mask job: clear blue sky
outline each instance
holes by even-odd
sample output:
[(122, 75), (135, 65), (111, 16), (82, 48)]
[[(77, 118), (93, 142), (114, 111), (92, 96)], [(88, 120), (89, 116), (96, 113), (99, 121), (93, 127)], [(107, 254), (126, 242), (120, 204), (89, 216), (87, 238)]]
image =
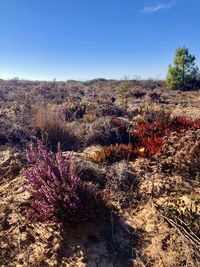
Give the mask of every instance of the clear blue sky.
[(121, 79), (125, 74), (132, 78), (136, 75), (140, 75), (145, 78), (151, 77), (155, 78), (160, 75), (164, 79), (169, 63), (172, 63), (175, 49), (180, 46), (186, 45), (197, 58), (196, 64), (200, 65), (200, 0), (147, 0), (20, 0), (0, 0), (0, 78), (12, 78), (17, 76), (24, 79), (53, 80), (81, 79), (85, 80), (100, 77)]

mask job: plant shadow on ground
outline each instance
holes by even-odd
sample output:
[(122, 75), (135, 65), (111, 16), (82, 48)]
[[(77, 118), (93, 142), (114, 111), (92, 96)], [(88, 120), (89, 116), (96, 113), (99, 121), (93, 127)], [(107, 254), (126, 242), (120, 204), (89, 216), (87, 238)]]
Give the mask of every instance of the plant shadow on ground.
[[(139, 241), (142, 233), (138, 228), (137, 230), (133, 228), (127, 223), (101, 198), (90, 198), (86, 200), (92, 202), (88, 214), (84, 207), (80, 212), (80, 220), (75, 223), (63, 223), (60, 227), (60, 231), (59, 244), (56, 251), (55, 267), (70, 266), (95, 266), (110, 267), (114, 266), (119, 267), (133, 266), (133, 261), (136, 257), (136, 251), (138, 251), (140, 242)], [(53, 236), (48, 240), (49, 244), (49, 248), (53, 248)], [(52, 257), (52, 253), (49, 249), (50, 254), (45, 256), (49, 259)], [(81, 220), (83, 217), (82, 213), (86, 215), (86, 220)], [(48, 266), (42, 261), (40, 266)]]
[[(74, 266), (96, 266), (132, 266), (132, 261), (135, 257), (134, 251), (138, 245), (139, 239), (139, 234), (134, 231), (130, 226), (121, 220), (118, 216), (113, 213), (111, 213), (109, 217), (104, 219), (97, 222), (89, 222), (79, 226), (71, 228), (64, 226), (61, 231), (61, 241), (57, 253), (57, 262), (55, 267), (65, 266), (64, 263), (70, 264), (70, 263)], [(44, 264), (39, 266), (45, 266)]]
[[(20, 245), (19, 250), (24, 254), (24, 258), (20, 263), (25, 265), (22, 266), (58, 267), (71, 266), (100, 266), (104, 267), (121, 266), (125, 267), (132, 266), (132, 260), (136, 257), (135, 252), (139, 247), (139, 242), (140, 234), (139, 230), (135, 230), (126, 223), (117, 215), (106, 207), (105, 214), (100, 218), (91, 219), (78, 225), (63, 225), (59, 227), (55, 224), (49, 223), (51, 224), (29, 224), (27, 220), (22, 221), (18, 233)], [(10, 260), (14, 260), (18, 252), (16, 247), (12, 245), (13, 241), (12, 236), (10, 242), (7, 236), (2, 237), (2, 241), (9, 242), (9, 246), (4, 254), (5, 260), (2, 259), (2, 266), (13, 266)], [(40, 260), (34, 263), (30, 261), (31, 251), (35, 255), (36, 251), (32, 250), (32, 244), (35, 248), (37, 247), (42, 251), (40, 240), (43, 237), (43, 244), (45, 244), (45, 253)], [(11, 215), (12, 210), (8, 208), (5, 211), (4, 225), (2, 220), (1, 225), (6, 229), (10, 230), (7, 217)], [(22, 214), (27, 208), (27, 202), (20, 206), (19, 209)], [(26, 234), (26, 239), (22, 240), (22, 234)], [(49, 226), (51, 229), (51, 234), (49, 231)], [(40, 235), (37, 234), (39, 230)]]
[[(61, 235), (60, 240), (59, 247), (56, 254), (56, 267), (65, 266), (65, 264), (69, 264), (69, 266), (117, 266), (133, 266), (133, 260), (137, 257), (136, 253), (138, 252), (140, 245), (140, 240), (142, 237), (142, 230), (131, 227), (119, 214), (113, 202), (120, 202), (122, 204), (127, 200), (124, 195), (124, 189), (131, 200), (134, 196), (133, 189), (129, 189), (129, 184), (136, 180), (135, 173), (125, 172), (127, 165), (122, 162), (121, 173), (115, 165), (113, 167), (115, 171), (119, 171), (120, 173), (114, 175), (116, 181), (106, 178), (108, 174), (105, 170), (100, 173), (100, 170), (92, 164), (85, 164), (84, 170), (81, 164), (80, 168), (81, 172), (78, 167), (78, 162), (77, 164), (75, 173), (79, 174), (83, 183), (86, 183), (85, 191), (81, 192), (83, 204), (77, 214), (80, 218), (80, 220), (75, 219), (75, 223), (65, 224), (63, 222), (60, 232)], [(90, 191), (92, 181), (96, 181), (99, 187), (98, 191), (94, 190)], [(124, 187), (128, 187), (129, 190), (127, 192)], [(51, 259), (51, 254), (46, 256)], [(53, 247), (53, 243), (49, 246)], [(137, 183), (134, 184), (137, 188)]]

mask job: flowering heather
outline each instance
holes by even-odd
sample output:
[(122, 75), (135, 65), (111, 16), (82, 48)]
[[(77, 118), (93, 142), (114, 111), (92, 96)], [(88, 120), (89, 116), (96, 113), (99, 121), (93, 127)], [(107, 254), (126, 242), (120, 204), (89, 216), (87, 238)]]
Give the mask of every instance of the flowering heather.
[(37, 141), (37, 149), (32, 144), (27, 152), (27, 160), (31, 166), (29, 170), (24, 171), (24, 175), (30, 183), (30, 187), (26, 189), (30, 192), (32, 199), (31, 208), (29, 211), (30, 218), (33, 220), (46, 220), (51, 219), (59, 221), (65, 218), (70, 219), (71, 215), (75, 213), (77, 209), (79, 201), (77, 190), (80, 183), (79, 179), (73, 175), (71, 168), (71, 163), (72, 155), (65, 157), (62, 154), (62, 153), (59, 147), (58, 151), (55, 156), (47, 152), (46, 148), (42, 145), (41, 141)]

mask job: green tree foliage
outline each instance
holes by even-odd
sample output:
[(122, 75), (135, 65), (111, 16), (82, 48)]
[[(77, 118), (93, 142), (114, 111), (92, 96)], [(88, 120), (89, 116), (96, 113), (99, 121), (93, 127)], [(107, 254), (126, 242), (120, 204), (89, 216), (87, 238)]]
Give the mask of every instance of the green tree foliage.
[(177, 90), (185, 90), (194, 89), (198, 87), (199, 85), (199, 70), (195, 63), (195, 56), (190, 54), (188, 48), (184, 47), (181, 47), (176, 50), (174, 61), (174, 65), (169, 65), (167, 76), (167, 83), (170, 87), (171, 88)]

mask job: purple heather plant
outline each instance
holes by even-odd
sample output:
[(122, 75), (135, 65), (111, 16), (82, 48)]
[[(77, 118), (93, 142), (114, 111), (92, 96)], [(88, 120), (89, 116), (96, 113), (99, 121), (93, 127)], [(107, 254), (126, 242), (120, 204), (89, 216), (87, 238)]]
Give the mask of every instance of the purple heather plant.
[(31, 166), (29, 170), (24, 171), (24, 174), (28, 181), (29, 181), (30, 185), (27, 189), (31, 196), (32, 201), (31, 206), (29, 213), (30, 218), (35, 221), (38, 220), (42, 221), (47, 220), (61, 221), (64, 219), (70, 220), (71, 216), (75, 213), (78, 207), (79, 201), (78, 193), (78, 189), (80, 182), (79, 178), (74, 175), (71, 168), (72, 154), (64, 157), (58, 145), (58, 152), (54, 155), (49, 153), (41, 141), (37, 141), (37, 147), (34, 147), (32, 143), (30, 147), (27, 151), (27, 160)]

